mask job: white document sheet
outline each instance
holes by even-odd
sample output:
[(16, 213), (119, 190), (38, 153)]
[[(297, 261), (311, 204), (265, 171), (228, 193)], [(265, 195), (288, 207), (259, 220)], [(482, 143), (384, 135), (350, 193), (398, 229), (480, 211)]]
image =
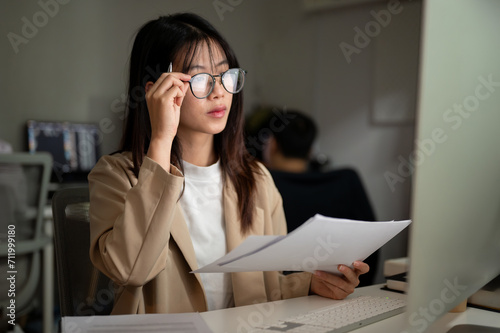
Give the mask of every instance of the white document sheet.
[(339, 273), (337, 268), (340, 263), (352, 267), (352, 263), (357, 260), (363, 260), (382, 246), (410, 224), (411, 220), (399, 221), (375, 222), (359, 221), (327, 217), (317, 214), (286, 236), (249, 236), (242, 244), (226, 255), (212, 263), (192, 272), (194, 273), (229, 272), (262, 271), (305, 271), (312, 272), (316, 270), (321, 270), (334, 273)]
[(199, 313), (184, 313), (180, 314), (145, 314), (102, 316), (70, 317), (62, 317), (62, 333), (71, 333), (75, 332), (86, 333), (119, 333), (128, 332), (155, 333), (159, 332), (180, 333), (212, 333), (212, 332)]

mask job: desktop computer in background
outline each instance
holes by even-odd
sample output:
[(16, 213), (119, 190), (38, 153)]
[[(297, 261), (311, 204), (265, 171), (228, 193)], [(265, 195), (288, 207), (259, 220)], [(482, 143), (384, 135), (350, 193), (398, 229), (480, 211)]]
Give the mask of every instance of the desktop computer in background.
[(86, 182), (88, 174), (94, 166), (100, 156), (101, 136), (97, 124), (90, 124), (66, 122), (55, 122), (30, 120), (26, 123), (28, 148), (29, 152), (44, 151), (49, 152), (53, 157), (53, 169), (51, 182), (59, 187), (71, 184)]
[[(406, 332), (425, 332), (432, 323), (500, 274), (500, 49), (498, 34), (500, 27), (500, 0), (442, 0), (438, 1), (425, 1), (423, 7), (420, 69), (415, 150), (407, 159), (414, 164), (411, 226), (409, 282)], [(477, 326), (470, 332), (481, 332)]]

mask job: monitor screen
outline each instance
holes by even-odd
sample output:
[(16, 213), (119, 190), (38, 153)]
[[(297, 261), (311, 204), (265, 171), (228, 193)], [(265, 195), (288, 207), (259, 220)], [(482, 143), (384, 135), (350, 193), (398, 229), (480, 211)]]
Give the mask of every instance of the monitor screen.
[(28, 148), (29, 152), (44, 151), (51, 153), (53, 160), (53, 167), (52, 182), (58, 182), (85, 181), (87, 175), (97, 161), (100, 156), (100, 133), (97, 124), (72, 123), (68, 122), (53, 122), (29, 120), (27, 123), (27, 130)]
[(424, 2), (423, 11), (418, 107), (415, 148), (411, 156), (414, 165), (412, 203), (412, 221), (410, 247), (409, 285), (406, 329), (400, 332), (426, 332), (435, 321), (481, 288), (500, 273), (500, 137), (498, 128), (500, 123), (500, 45), (498, 41), (500, 1), (444, 0)]

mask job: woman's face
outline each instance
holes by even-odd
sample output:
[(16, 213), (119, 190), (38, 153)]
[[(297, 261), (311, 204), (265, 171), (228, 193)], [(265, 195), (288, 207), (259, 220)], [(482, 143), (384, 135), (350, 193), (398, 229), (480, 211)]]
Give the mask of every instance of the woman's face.
[[(223, 131), (226, 125), (232, 102), (233, 95), (227, 92), (222, 85), (219, 77), (217, 77), (215, 85), (210, 95), (203, 99), (196, 98), (189, 88), (181, 106), (180, 115), (180, 122), (177, 133), (182, 137), (200, 133), (212, 135), (217, 134)], [(224, 53), (220, 46), (214, 43), (210, 45), (211, 49), (211, 55), (207, 43), (203, 43), (198, 48), (187, 74), (192, 75), (200, 73), (209, 73), (213, 75), (217, 75), (229, 69), (228, 63)], [(183, 61), (178, 61), (179, 66)], [(174, 72), (179, 69), (174, 67)]]

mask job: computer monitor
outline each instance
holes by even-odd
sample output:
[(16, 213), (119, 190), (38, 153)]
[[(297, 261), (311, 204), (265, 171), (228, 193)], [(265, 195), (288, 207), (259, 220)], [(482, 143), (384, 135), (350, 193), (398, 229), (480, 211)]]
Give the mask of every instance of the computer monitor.
[(53, 160), (53, 171), (51, 181), (61, 183), (86, 181), (86, 177), (100, 156), (100, 148), (101, 138), (98, 126), (95, 124), (91, 124), (64, 122), (54, 122), (29, 120), (27, 123), (27, 134), (28, 148), (29, 152), (44, 151), (51, 153)]
[(442, 0), (438, 1), (424, 1), (423, 9), (420, 69), (415, 150), (407, 158), (413, 167), (412, 224), (410, 231), (410, 249), (409, 284), (406, 329), (402, 332), (425, 332), (432, 323), (500, 274), (500, 49), (498, 34), (500, 27), (500, 0)]

